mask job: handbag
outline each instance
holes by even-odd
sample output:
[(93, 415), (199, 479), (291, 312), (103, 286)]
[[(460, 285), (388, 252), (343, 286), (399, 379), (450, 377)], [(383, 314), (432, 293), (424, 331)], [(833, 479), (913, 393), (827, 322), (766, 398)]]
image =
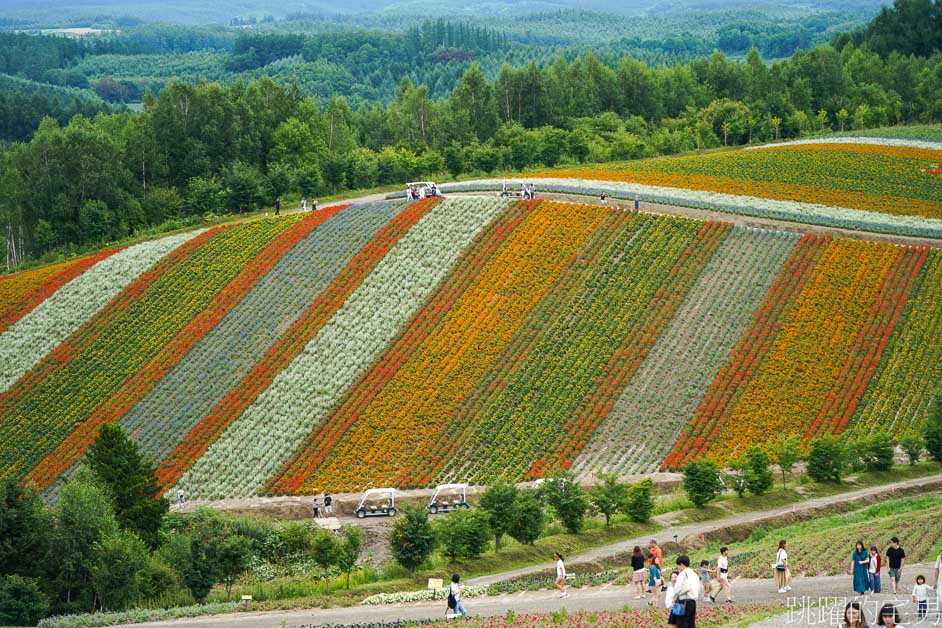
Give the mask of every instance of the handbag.
[(775, 566), (776, 571), (782, 572), (786, 571), (786, 566), (781, 564), (779, 564)]
[(686, 603), (683, 601), (678, 601), (673, 604), (671, 611), (671, 615), (682, 616), (685, 614), (686, 607)]
[(457, 601), (453, 593), (449, 593), (447, 601), (447, 608), (451, 609), (455, 609), (457, 604)]

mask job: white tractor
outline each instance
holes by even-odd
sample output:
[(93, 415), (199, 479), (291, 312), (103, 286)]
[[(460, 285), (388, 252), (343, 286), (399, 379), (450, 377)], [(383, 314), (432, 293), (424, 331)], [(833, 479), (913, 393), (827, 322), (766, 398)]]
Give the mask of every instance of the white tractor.
[(370, 516), (395, 516), (397, 512), (395, 505), (395, 499), (396, 489), (392, 488), (376, 488), (366, 490), (362, 495), (359, 503), (355, 511), (356, 518), (364, 518)]
[(431, 497), (427, 507), (431, 514), (435, 514), (463, 508), (467, 509), (471, 507), (467, 500), (467, 492), (468, 484), (464, 483), (459, 483), (455, 484), (446, 484), (438, 486)]

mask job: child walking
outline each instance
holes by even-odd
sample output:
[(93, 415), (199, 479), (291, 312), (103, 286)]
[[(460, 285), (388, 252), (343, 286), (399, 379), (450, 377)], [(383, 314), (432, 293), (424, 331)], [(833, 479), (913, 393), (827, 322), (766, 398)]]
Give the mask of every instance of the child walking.
[(916, 578), (916, 583), (913, 589), (912, 598), (913, 602), (917, 607), (917, 618), (921, 620), (927, 615), (929, 592), (933, 589), (926, 584), (926, 577), (920, 574)]

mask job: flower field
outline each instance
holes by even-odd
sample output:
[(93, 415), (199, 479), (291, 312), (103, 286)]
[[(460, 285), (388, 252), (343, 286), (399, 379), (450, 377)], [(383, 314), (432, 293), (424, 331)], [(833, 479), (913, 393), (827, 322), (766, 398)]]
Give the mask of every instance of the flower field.
[(0, 335), (0, 393), (5, 391), (84, 324), (97, 312), (159, 261), (182, 245), (200, 236), (202, 232), (191, 232), (137, 245), (110, 256), (96, 264), (40, 302)]
[(5, 393), (0, 400), (0, 413), (5, 419), (0, 425), (0, 477), (21, 477), (33, 467), (155, 354), (194, 316), (200, 312), (211, 300), (256, 253), (295, 220), (285, 219), (278, 221), (260, 221), (228, 228), (217, 228), (189, 241), (190, 247), (182, 247), (132, 284), (92, 319)]
[[(193, 231), (0, 279), (0, 478), (25, 479), (53, 496), (104, 423), (121, 424), (156, 464), (162, 489), (184, 488), (191, 499), (359, 490), (371, 483), (413, 487), (467, 478), (474, 482), (541, 477), (561, 466), (588, 478), (598, 472), (645, 473), (709, 456), (722, 460), (784, 431), (809, 437), (846, 430), (917, 429), (925, 422), (931, 397), (942, 385), (942, 249), (767, 230), (600, 206), (544, 201), (516, 202), (474, 197), (414, 202), (380, 201)], [(859, 159), (916, 159), (925, 146), (848, 144)], [(834, 143), (766, 148), (784, 154), (835, 151)]]
[(768, 290), (780, 268), (796, 245), (798, 237), (792, 234), (735, 227), (704, 270), (679, 311), (614, 404), (607, 418), (593, 434), (588, 444), (576, 460), (574, 470), (588, 477), (600, 470), (606, 472), (635, 473), (654, 471), (677, 439), (680, 431), (705, 393)]
[(937, 390), (942, 379), (942, 249), (931, 249), (902, 312), (901, 318), (889, 340), (885, 358), (880, 361), (853, 418), (853, 428), (860, 432), (883, 428), (899, 433), (909, 429), (917, 429), (926, 422), (932, 401), (933, 382)]
[(74, 260), (0, 278), (0, 334), (61, 287), (98, 262), (122, 249), (114, 249)]
[(827, 143), (786, 144), (748, 150), (731, 151), (700, 155), (649, 159), (585, 169), (557, 170), (547, 173), (548, 177), (621, 181), (657, 186), (666, 186), (792, 201), (927, 218), (942, 218), (942, 186), (937, 179), (925, 173), (923, 169), (942, 160), (942, 150), (924, 148), (836, 142)]
[[(730, 569), (733, 577), (758, 578), (772, 578), (777, 539), (784, 538), (788, 540), (789, 560), (793, 574), (804, 574), (810, 576), (848, 574), (847, 589), (851, 590), (851, 555), (855, 542), (862, 539), (866, 546), (876, 544), (882, 553), (889, 544), (887, 540), (894, 536), (901, 537), (906, 554), (906, 563), (932, 562), (937, 555), (938, 540), (942, 534), (942, 504), (916, 499), (909, 505), (905, 499), (897, 510), (890, 509), (891, 503), (876, 508), (880, 510), (879, 517), (867, 516), (868, 510), (843, 516), (839, 515), (775, 531), (760, 542), (744, 542), (730, 545)], [(695, 560), (706, 559), (715, 560), (715, 553), (693, 556)], [(915, 578), (915, 572), (910, 568), (908, 578)]]

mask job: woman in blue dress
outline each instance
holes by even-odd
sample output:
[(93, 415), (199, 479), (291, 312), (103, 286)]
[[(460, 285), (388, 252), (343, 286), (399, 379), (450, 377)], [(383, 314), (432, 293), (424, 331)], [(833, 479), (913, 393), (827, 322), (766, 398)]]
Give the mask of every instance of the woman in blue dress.
[(869, 581), (868, 568), (870, 557), (862, 541), (857, 541), (852, 557), (853, 588), (856, 593), (861, 594), (865, 594), (869, 588)]

